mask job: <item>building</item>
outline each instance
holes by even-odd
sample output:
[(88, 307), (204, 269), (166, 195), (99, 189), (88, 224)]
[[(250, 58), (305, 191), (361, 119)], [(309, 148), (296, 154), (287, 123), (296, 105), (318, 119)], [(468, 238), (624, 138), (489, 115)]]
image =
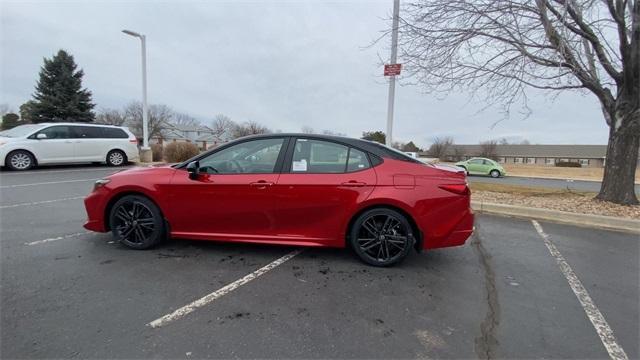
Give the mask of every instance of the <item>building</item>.
[[(607, 147), (606, 145), (504, 145), (499, 144), (495, 146), (495, 155), (493, 158), (497, 161), (504, 164), (514, 164), (537, 165), (555, 166), (556, 162), (574, 162), (579, 163), (583, 167), (603, 167), (605, 159)], [(483, 145), (452, 145), (447, 151), (444, 161), (455, 161), (466, 160), (473, 157), (480, 157), (483, 153)]]
[(204, 150), (214, 147), (224, 142), (214, 132), (211, 128), (201, 125), (179, 125), (166, 123), (161, 132), (161, 136), (155, 136), (151, 138), (150, 143), (164, 144), (172, 142), (191, 142), (197, 145), (199, 149)]

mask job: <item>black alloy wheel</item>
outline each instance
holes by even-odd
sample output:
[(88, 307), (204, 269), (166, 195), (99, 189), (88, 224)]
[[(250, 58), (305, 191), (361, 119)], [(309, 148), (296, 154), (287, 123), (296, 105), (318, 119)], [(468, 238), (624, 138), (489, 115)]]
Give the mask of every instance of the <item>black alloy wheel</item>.
[(362, 261), (368, 264), (376, 266), (389, 266), (397, 263), (403, 260), (408, 254), (414, 244), (414, 238), (412, 229), (405, 216), (396, 211), (389, 209), (381, 208), (369, 210), (362, 214), (354, 223), (351, 230), (350, 241), (353, 248)]
[(113, 206), (110, 213), (110, 225), (114, 238), (130, 248), (137, 249), (148, 249), (158, 244), (164, 238), (165, 230), (165, 226), (161, 212), (155, 204), (145, 197), (136, 195), (127, 195), (116, 202)]

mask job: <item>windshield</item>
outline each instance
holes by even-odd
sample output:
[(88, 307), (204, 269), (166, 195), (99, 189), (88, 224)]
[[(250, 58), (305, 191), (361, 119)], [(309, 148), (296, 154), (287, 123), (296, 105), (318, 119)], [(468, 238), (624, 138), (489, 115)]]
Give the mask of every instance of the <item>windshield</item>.
[(0, 131), (0, 136), (5, 137), (22, 137), (27, 135), (38, 129), (42, 128), (44, 126), (40, 125), (34, 124), (29, 124), (27, 125), (21, 125), (8, 130)]

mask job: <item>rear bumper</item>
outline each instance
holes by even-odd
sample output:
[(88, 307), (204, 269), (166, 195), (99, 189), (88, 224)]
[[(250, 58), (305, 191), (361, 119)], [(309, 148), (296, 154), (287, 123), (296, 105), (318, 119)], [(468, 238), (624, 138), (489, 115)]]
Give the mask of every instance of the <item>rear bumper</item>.
[(451, 247), (464, 245), (467, 239), (473, 234), (474, 228), (474, 214), (470, 207), (469, 207), (457, 223), (447, 235), (434, 239), (425, 238), (423, 249), (430, 249)]

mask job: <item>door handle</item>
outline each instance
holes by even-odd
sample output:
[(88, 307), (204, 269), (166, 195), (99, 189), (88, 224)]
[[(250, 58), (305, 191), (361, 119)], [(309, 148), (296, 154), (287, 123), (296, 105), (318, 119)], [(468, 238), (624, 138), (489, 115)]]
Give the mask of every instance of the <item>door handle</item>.
[(269, 182), (264, 180), (260, 180), (260, 181), (250, 183), (249, 185), (253, 187), (256, 187), (262, 189), (266, 188), (266, 187), (274, 185), (274, 183), (273, 182)]
[(66, 140), (68, 141), (65, 141), (65, 143), (72, 143), (74, 142), (70, 140)]
[(359, 182), (354, 180), (350, 180), (352, 181), (345, 182), (341, 184), (342, 186), (353, 187), (362, 187), (368, 185), (364, 182)]

